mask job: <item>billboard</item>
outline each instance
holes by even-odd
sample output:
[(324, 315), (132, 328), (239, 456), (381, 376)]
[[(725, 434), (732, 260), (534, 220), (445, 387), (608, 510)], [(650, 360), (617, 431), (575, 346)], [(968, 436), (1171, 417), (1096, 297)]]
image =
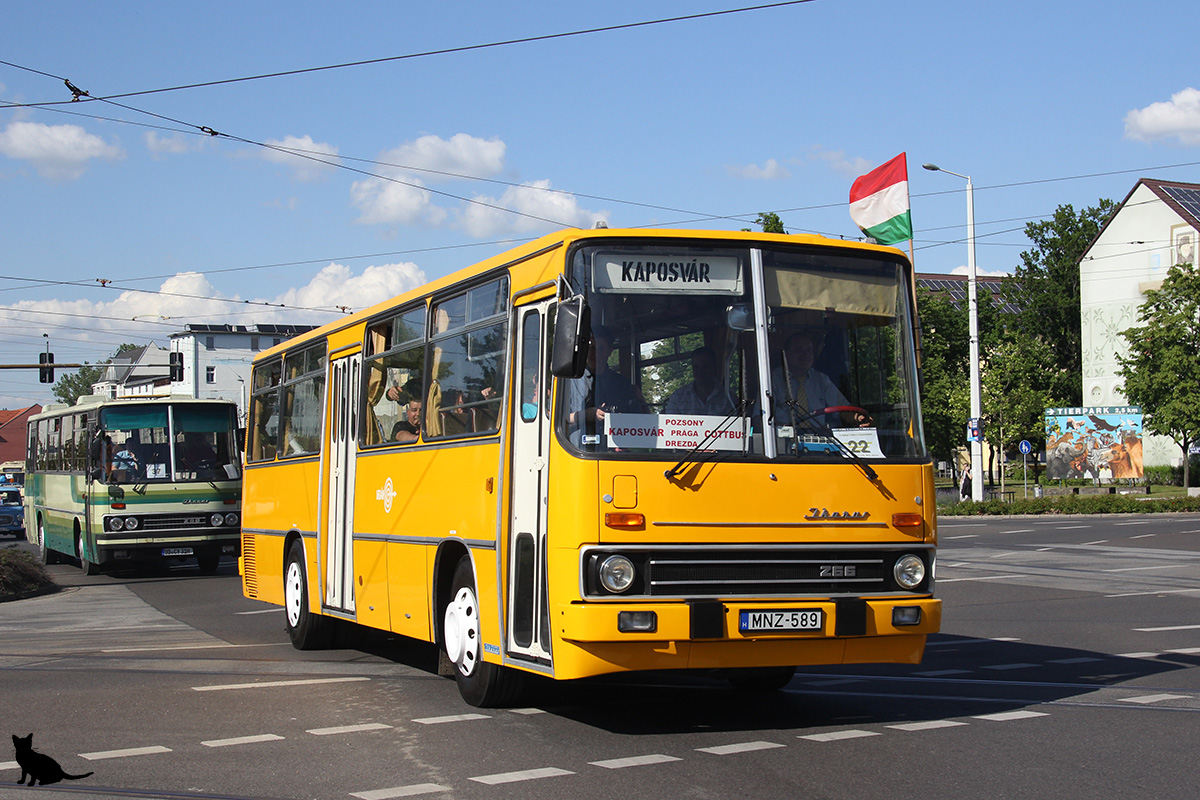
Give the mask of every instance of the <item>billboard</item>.
[(1047, 477), (1051, 479), (1088, 478), (1102, 482), (1109, 482), (1119, 479), (1140, 479), (1144, 477), (1142, 451), (1142, 412), (1139, 406), (1119, 406), (1115, 407), (1083, 407), (1049, 408), (1045, 410), (1046, 450)]

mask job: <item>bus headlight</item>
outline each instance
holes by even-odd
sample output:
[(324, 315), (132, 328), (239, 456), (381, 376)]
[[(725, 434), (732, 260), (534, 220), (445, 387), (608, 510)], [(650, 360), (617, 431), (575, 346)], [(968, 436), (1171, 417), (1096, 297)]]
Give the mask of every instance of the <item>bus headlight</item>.
[(900, 587), (911, 590), (923, 582), (926, 575), (925, 564), (921, 558), (912, 554), (907, 554), (898, 559), (895, 563), (893, 570), (893, 576)]
[(612, 593), (618, 594), (627, 591), (633, 583), (635, 576), (635, 569), (632, 561), (624, 555), (610, 555), (599, 565), (599, 576), (600, 582), (604, 589)]
[(120, 531), (124, 529), (124, 519), (117, 517), (111, 517), (108, 522), (110, 531)]
[(222, 525), (224, 521), (224, 516), (220, 513), (213, 513), (210, 518), (210, 526), (217, 527)]
[(139, 522), (138, 518), (134, 517), (129, 517), (124, 520), (126, 530), (130, 531), (135, 530), (139, 527)]
[(234, 526), (238, 524), (239, 518), (237, 514), (232, 512), (225, 514), (224, 519), (225, 525), (230, 526)]

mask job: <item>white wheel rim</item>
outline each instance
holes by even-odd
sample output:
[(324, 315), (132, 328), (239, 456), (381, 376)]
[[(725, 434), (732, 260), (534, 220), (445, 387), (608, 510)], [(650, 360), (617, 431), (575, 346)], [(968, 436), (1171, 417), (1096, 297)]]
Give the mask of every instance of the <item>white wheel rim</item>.
[(479, 633), (477, 604), (473, 591), (467, 587), (462, 587), (447, 606), (444, 621), (444, 636), (447, 655), (454, 662), (460, 673), (466, 676), (472, 675), (478, 665), (479, 657)]
[(294, 628), (299, 625), (303, 595), (303, 574), (299, 564), (293, 561), (289, 563), (285, 583), (285, 604), (289, 625)]

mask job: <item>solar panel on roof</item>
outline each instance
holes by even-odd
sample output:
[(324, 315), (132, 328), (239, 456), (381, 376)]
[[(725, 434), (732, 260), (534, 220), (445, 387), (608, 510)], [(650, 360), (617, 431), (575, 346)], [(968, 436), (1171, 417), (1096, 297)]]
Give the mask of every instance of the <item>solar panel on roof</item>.
[(1200, 220), (1200, 189), (1172, 186), (1161, 186), (1160, 188), (1170, 197), (1193, 216), (1194, 220)]

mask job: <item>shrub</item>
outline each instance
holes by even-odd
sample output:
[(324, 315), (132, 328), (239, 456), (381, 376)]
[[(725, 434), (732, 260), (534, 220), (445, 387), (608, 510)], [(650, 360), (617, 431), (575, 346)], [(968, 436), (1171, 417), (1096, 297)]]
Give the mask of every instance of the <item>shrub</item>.
[(54, 583), (43, 567), (29, 551), (20, 549), (14, 544), (0, 550), (0, 600), (24, 597), (52, 587)]
[(1022, 499), (1006, 502), (999, 500), (989, 500), (981, 502), (965, 501), (959, 503), (939, 505), (938, 510), (940, 516), (1075, 514), (1194, 512), (1200, 511), (1200, 497), (1182, 497), (1155, 499), (1138, 499), (1134, 496), (1101, 494), (1097, 495), (1065, 495), (1049, 497)]

